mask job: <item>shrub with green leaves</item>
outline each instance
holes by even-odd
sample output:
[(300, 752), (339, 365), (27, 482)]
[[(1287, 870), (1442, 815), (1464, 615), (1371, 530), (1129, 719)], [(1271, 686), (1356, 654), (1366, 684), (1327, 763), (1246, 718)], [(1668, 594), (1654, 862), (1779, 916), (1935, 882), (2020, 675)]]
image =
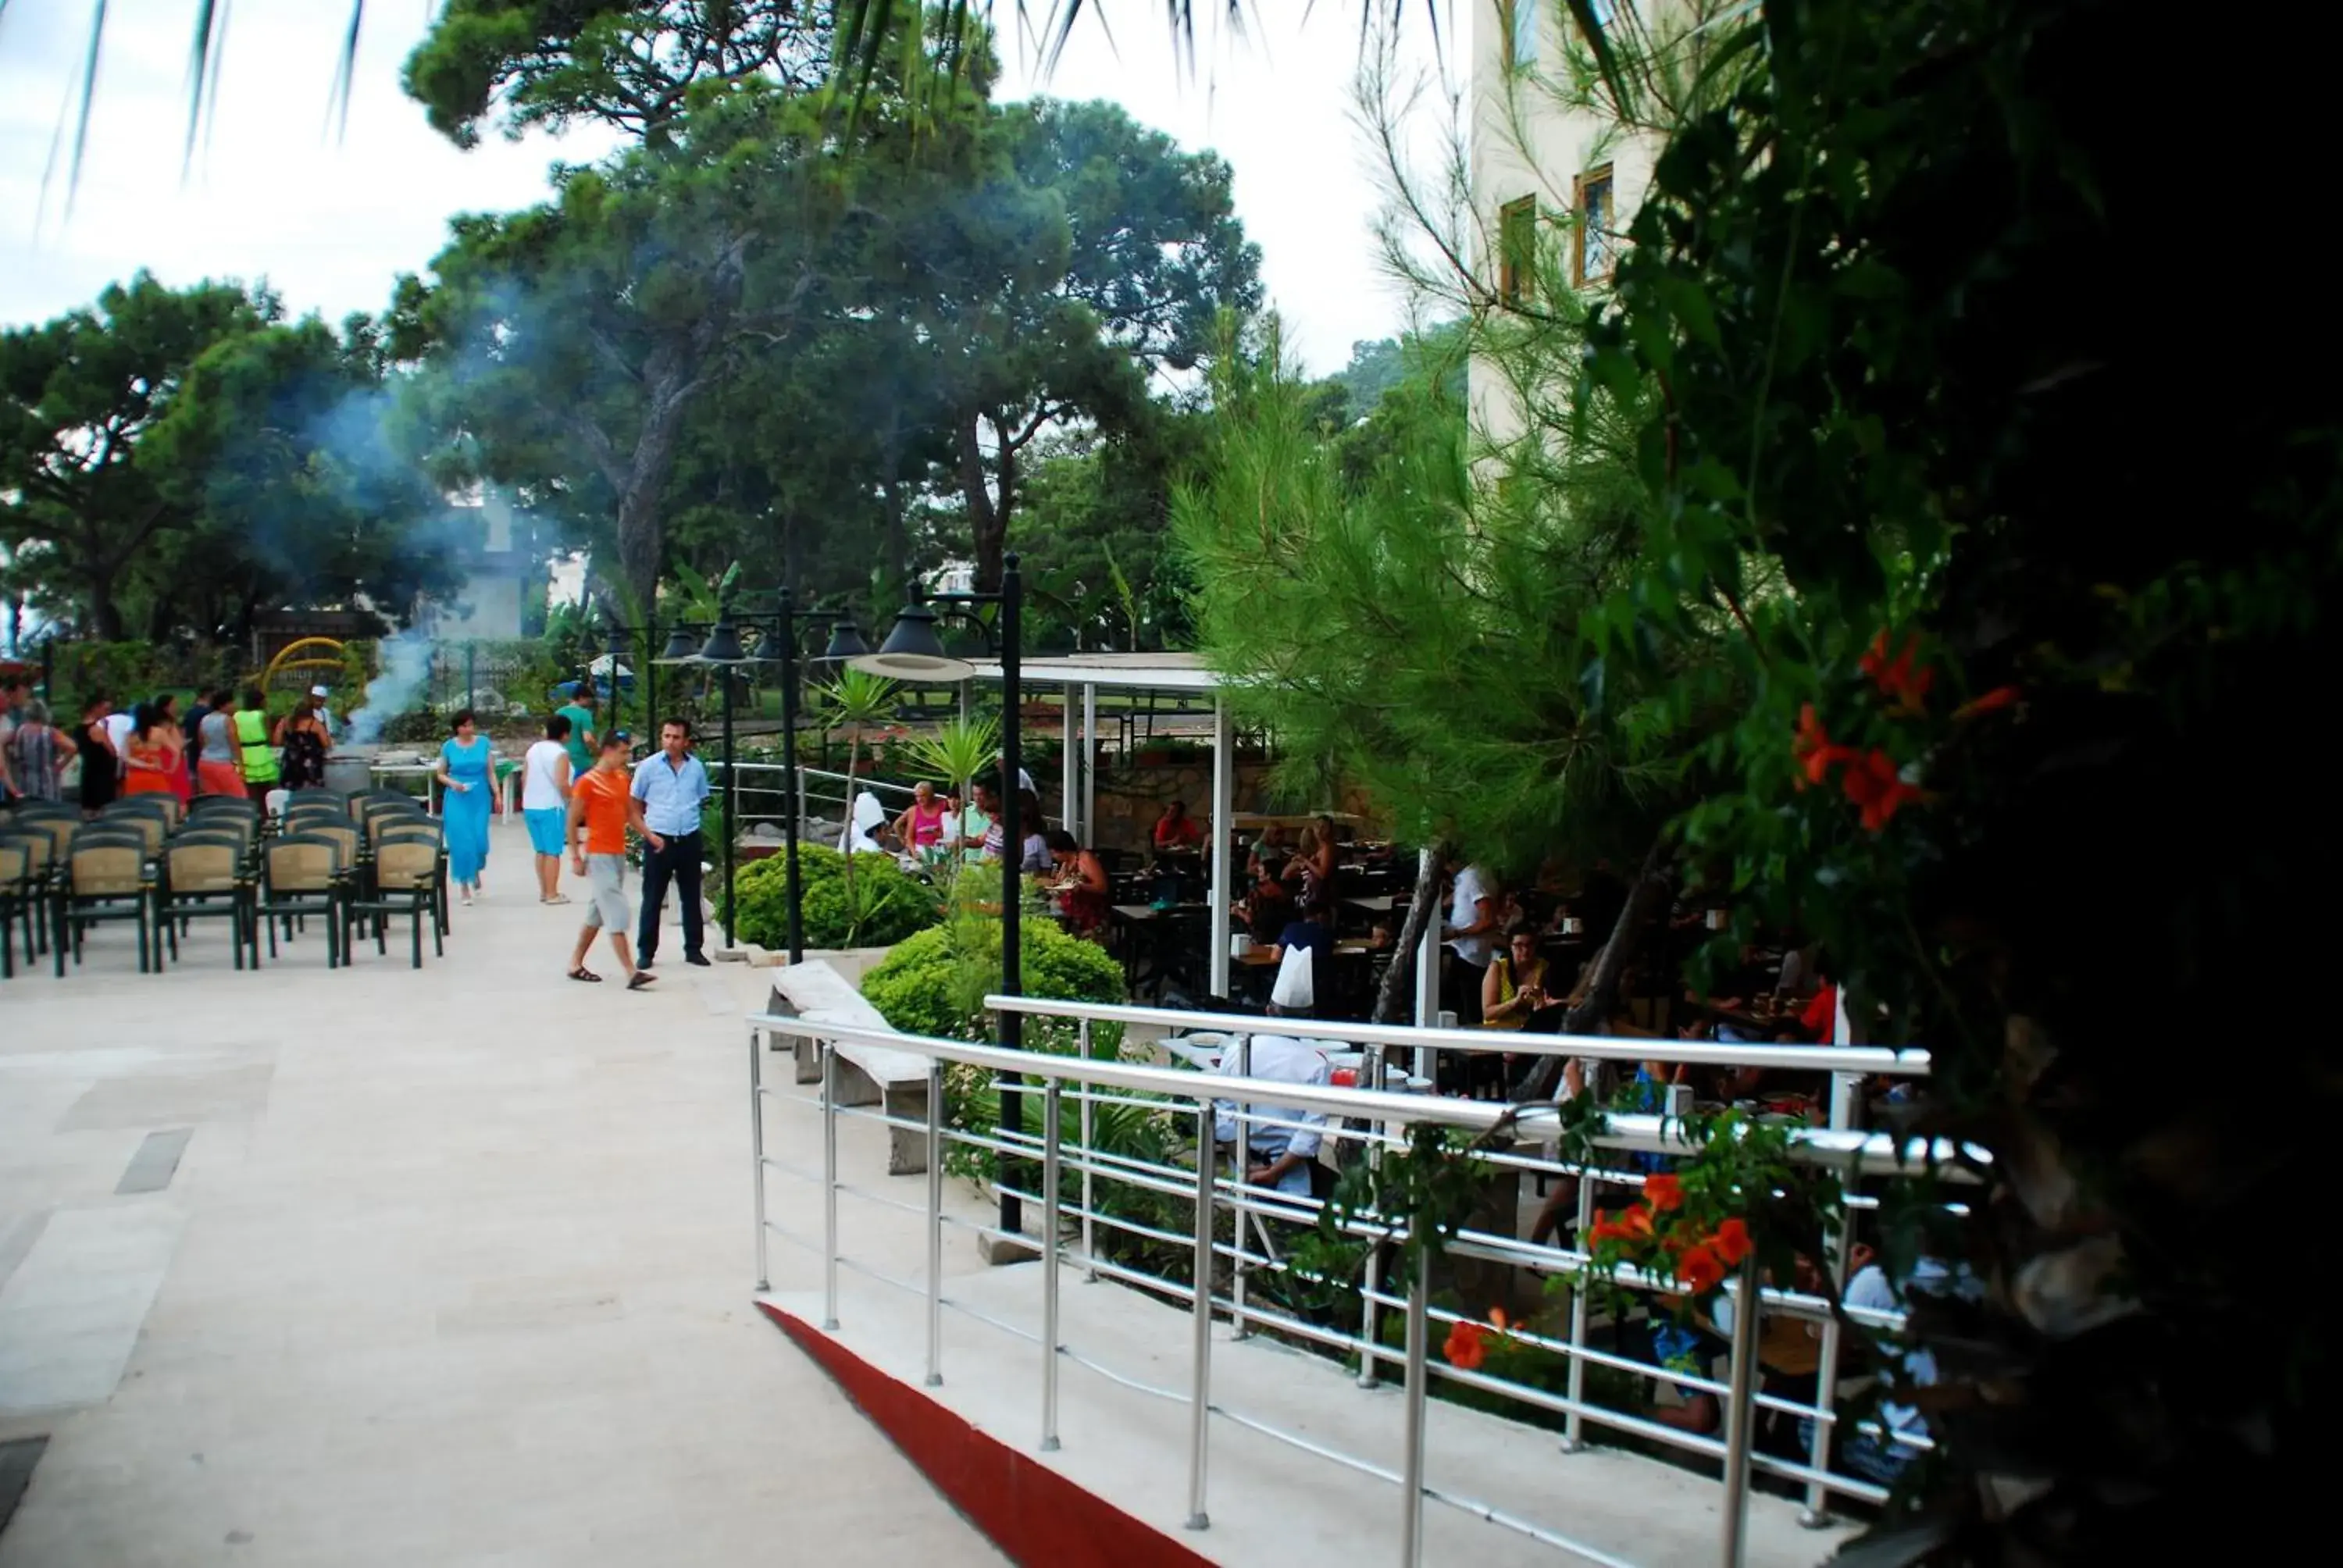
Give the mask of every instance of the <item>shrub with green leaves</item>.
[[(844, 873), (845, 856), (829, 846), (799, 845), (802, 936), (809, 948), (893, 946), (934, 925), (940, 915), (935, 891), (903, 872), (890, 856), (863, 855), (857, 862), (850, 895)], [(735, 874), (736, 922), (740, 940), (775, 950), (787, 945), (787, 877), (785, 854), (777, 854), (741, 867)]]
[[(999, 921), (979, 915), (962, 915), (910, 936), (863, 978), (862, 993), (890, 1024), (908, 1032), (969, 1040), (995, 1040), (994, 1025), (982, 1010), (982, 997), (998, 987), (1001, 948)], [(1125, 999), (1124, 977), (1118, 963), (1100, 946), (1068, 935), (1045, 920), (1028, 920), (1021, 929), (1022, 980), (1026, 995), (1112, 1003)], [(1031, 1020), (1026, 1041), (1034, 1048), (1071, 1053), (1075, 1031), (1069, 1026)], [(1093, 1050), (1108, 1055), (1120, 1043), (1121, 1026), (1102, 1025), (1093, 1030)]]

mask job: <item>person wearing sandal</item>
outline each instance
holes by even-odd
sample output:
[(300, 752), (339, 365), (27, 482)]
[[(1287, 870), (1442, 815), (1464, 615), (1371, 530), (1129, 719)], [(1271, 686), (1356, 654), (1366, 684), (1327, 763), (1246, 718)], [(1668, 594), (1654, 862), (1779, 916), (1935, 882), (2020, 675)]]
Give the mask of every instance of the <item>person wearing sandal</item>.
[(566, 836), (567, 807), (573, 779), (567, 743), (572, 720), (558, 713), (546, 720), (543, 739), (529, 747), (523, 762), (523, 815), (535, 854), (542, 904), (567, 904), (572, 900), (560, 893), (558, 883)]
[(607, 930), (630, 990), (647, 988), (655, 977), (638, 969), (631, 949), (628, 904), (624, 890), (626, 838), (629, 827), (639, 834), (647, 833), (641, 806), (630, 791), (626, 768), (628, 742), (617, 733), (601, 736), (596, 769), (574, 783), (569, 795), (567, 830), (572, 851), (572, 872), (583, 879), (590, 899), (572, 955), (569, 980), (594, 984), (602, 978), (584, 966), (597, 930)]

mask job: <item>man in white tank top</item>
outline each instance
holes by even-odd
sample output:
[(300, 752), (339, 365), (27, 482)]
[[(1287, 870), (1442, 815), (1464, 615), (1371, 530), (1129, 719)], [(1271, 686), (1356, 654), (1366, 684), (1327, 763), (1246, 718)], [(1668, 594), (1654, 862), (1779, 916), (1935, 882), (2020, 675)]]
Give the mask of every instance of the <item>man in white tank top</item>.
[(571, 901), (558, 890), (568, 800), (572, 783), (570, 760), (566, 744), (572, 724), (568, 718), (557, 714), (546, 719), (545, 738), (530, 746), (524, 759), (522, 808), (535, 856), (542, 904), (565, 904)]

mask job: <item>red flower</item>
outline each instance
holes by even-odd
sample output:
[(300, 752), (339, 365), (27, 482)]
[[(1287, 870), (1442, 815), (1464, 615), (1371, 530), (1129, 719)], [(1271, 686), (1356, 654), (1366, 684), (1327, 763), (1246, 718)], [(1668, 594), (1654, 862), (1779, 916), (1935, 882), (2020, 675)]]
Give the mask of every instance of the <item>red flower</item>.
[(1509, 1327), (1509, 1319), (1502, 1307), (1492, 1306), (1488, 1315), (1491, 1324), (1501, 1332), (1505, 1332)]
[(1682, 1204), (1684, 1195), (1680, 1178), (1668, 1174), (1656, 1174), (1646, 1177), (1643, 1190), (1644, 1200), (1656, 1211), (1664, 1212), (1677, 1208)]
[(2005, 685), (1991, 690), (1962, 705), (1953, 716), (1956, 721), (2013, 705), (2018, 700), (2020, 694), (2016, 687)]
[(1812, 704), (1804, 704), (1792, 750), (1801, 763), (1804, 778), (1797, 787), (1804, 789), (1807, 783), (1824, 783), (1830, 765), (1853, 760), (1856, 754), (1853, 749), (1832, 744)]
[(1858, 661), (1861, 669), (1874, 679), (1881, 692), (1894, 699), (1893, 706), (1899, 711), (1916, 716), (1925, 709), (1925, 698), (1933, 683), (1934, 670), (1926, 665), (1914, 668), (1920, 640), (1916, 633), (1907, 638), (1902, 650), (1891, 659), (1888, 656), (1888, 633), (1883, 628), (1876, 636), (1866, 653)]
[(1882, 829), (1904, 804), (1921, 799), (1920, 789), (1902, 780), (1898, 766), (1885, 751), (1876, 749), (1849, 765), (1841, 785), (1847, 799), (1860, 809), (1863, 827), (1874, 832)]
[(1481, 1367), (1485, 1356), (1488, 1331), (1477, 1323), (1461, 1321), (1453, 1326), (1443, 1347), (1444, 1358), (1453, 1365), (1462, 1370), (1472, 1371)]
[(1721, 1262), (1727, 1267), (1736, 1267), (1749, 1256), (1753, 1245), (1744, 1221), (1738, 1217), (1726, 1219), (1706, 1243)]
[(1707, 1245), (1697, 1245), (1687, 1250), (1676, 1261), (1676, 1277), (1684, 1282), (1694, 1294), (1704, 1294), (1715, 1289), (1724, 1279), (1725, 1266)]

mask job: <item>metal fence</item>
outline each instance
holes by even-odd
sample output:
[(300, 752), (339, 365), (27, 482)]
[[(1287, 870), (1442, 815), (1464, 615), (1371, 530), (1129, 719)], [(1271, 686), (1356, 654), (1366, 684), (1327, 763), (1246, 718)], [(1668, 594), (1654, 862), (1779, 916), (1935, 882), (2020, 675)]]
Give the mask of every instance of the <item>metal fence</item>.
[[(1594, 1424), (1721, 1463), (1724, 1493), (1718, 1562), (1741, 1563), (1751, 1476), (1764, 1473), (1805, 1490), (1805, 1523), (1825, 1524), (1833, 1497), (1883, 1503), (1885, 1488), (1831, 1463), (1844, 1321), (1894, 1335), (1904, 1314), (1832, 1307), (1825, 1298), (1762, 1283), (1753, 1258), (1741, 1271), (1731, 1299), (1760, 1307), (1735, 1312), (1724, 1379), (1596, 1348), (1591, 1292), (1573, 1290), (1567, 1337), (1522, 1335), (1569, 1364), (1563, 1393), (1433, 1360), (1426, 1352), (1433, 1331), (1468, 1319), (1433, 1304), (1421, 1268), (1402, 1294), (1370, 1268), (1347, 1322), (1312, 1322), (1259, 1299), (1252, 1286), (1298, 1267), (1271, 1243), (1272, 1226), (1316, 1222), (1322, 1204), (1246, 1181), (1252, 1130), (1283, 1123), (1258, 1105), (1321, 1114), (1378, 1160), (1420, 1122), (1483, 1134), (1508, 1117), (1515, 1148), (1475, 1157), (1529, 1174), (1578, 1178), (1579, 1235), (1585, 1235), (1598, 1185), (1634, 1189), (1644, 1180), (1620, 1155), (1687, 1151), (1682, 1122), (1657, 1116), (1611, 1115), (1594, 1145), (1612, 1164), (1570, 1164), (1533, 1151), (1561, 1134), (1557, 1111), (1367, 1089), (1307, 1087), (1228, 1076), (1089, 1057), (1095, 1023), (1222, 1029), (1242, 1052), (1261, 1019), (992, 996), (986, 1005), (1061, 1020), (1079, 1032), (1081, 1055), (1058, 1056), (762, 1014), (749, 1018), (759, 1288), (768, 1285), (768, 1237), (779, 1234), (823, 1259), (826, 1322), (836, 1325), (840, 1265), (926, 1296), (929, 1381), (940, 1379), (942, 1231), (950, 1222), (998, 1236), (999, 1231), (943, 1213), (944, 1149), (952, 1143), (1020, 1160), (1039, 1175), (1038, 1192), (1003, 1182), (1041, 1214), (1039, 1234), (1017, 1238), (1041, 1250), (1042, 1280), (1039, 1446), (1058, 1447), (1058, 1361), (1094, 1366), (1058, 1333), (1058, 1280), (1065, 1264), (1186, 1304), (1194, 1321), (1190, 1388), (1145, 1390), (1191, 1405), (1190, 1525), (1205, 1525), (1212, 1415), (1400, 1486), (1393, 1552), (1410, 1568), (1421, 1563), (1423, 1503), (1437, 1502), (1597, 1563), (1622, 1560), (1530, 1515), (1536, 1499), (1483, 1500), (1426, 1483), (1424, 1403), (1435, 1379), (1501, 1398), (1524, 1413), (1562, 1417), (1561, 1451), (1574, 1452)], [(1393, 1368), (1405, 1379), (1403, 1473), (1272, 1426), (1214, 1396), (1211, 1323), (1221, 1315), (1236, 1338), (1264, 1331), (1351, 1360), (1363, 1388)], [(1513, 1036), (1280, 1019), (1269, 1027), (1281, 1034), (1363, 1048), (1363, 1082), (1383, 1083), (1385, 1054), (1485, 1050), (1915, 1077), (1928, 1071), (1923, 1051)], [(838, 1121), (849, 1116), (924, 1132), (927, 1143), (926, 1280), (904, 1282), (841, 1252), (840, 1196), (900, 1211), (903, 1200), (840, 1182), (837, 1157)], [(804, 1238), (768, 1221), (766, 1154), (763, 1119), (769, 1099), (808, 1108), (823, 1119), (822, 1234)], [(1196, 1124), (1195, 1150), (1211, 1148), (1215, 1101), (1234, 1102), (1238, 1141), (1232, 1174), (1212, 1157), (1153, 1162), (1099, 1145), (1093, 1136), (1093, 1107), (1137, 1105)], [(930, 1063), (925, 1123), (836, 1102), (839, 1040), (915, 1052)], [(1855, 1191), (1860, 1176), (1886, 1177), (1983, 1152), (1838, 1127), (1797, 1132), (1796, 1157), (1828, 1162), (1848, 1177), (1849, 1210), (1877, 1206)], [(1593, 1367), (1715, 1395), (1725, 1408), (1721, 1439), (1682, 1431), (1596, 1402), (1584, 1375)], [(945, 1118), (945, 1065), (972, 1068), (1042, 1100), (1040, 1131), (952, 1129)], [(1759, 1320), (1776, 1316), (1817, 1325), (1821, 1362), (1811, 1403), (1758, 1391)], [(1447, 1241), (1448, 1254), (1554, 1277), (1574, 1275), (1588, 1263), (1584, 1251), (1523, 1241), (1506, 1232), (1466, 1229)], [(817, 1098), (787, 1092), (763, 1081), (766, 1034), (819, 1042), (822, 1088)], [(1129, 1267), (1108, 1257), (1107, 1233), (1119, 1231), (1177, 1243), (1189, 1257), (1186, 1279)], [(1186, 1236), (1126, 1218), (1111, 1198), (1115, 1189), (1173, 1195), (1191, 1205)], [(1755, 1451), (1751, 1431), (1760, 1409), (1815, 1425), (1804, 1462)], [(1682, 1292), (1676, 1282), (1623, 1268), (1614, 1282), (1641, 1296)], [(1398, 1238), (1372, 1213), (1345, 1219), (1348, 1233), (1379, 1247)], [(1926, 1448), (1926, 1437), (1865, 1422), (1872, 1442)], [(1827, 1265), (1845, 1285), (1849, 1227)], [(1382, 1318), (1403, 1315), (1403, 1345), (1384, 1342)], [(1116, 1382), (1144, 1389), (1124, 1371), (1095, 1367)], [(1224, 1261), (1228, 1290), (1211, 1283)]]

